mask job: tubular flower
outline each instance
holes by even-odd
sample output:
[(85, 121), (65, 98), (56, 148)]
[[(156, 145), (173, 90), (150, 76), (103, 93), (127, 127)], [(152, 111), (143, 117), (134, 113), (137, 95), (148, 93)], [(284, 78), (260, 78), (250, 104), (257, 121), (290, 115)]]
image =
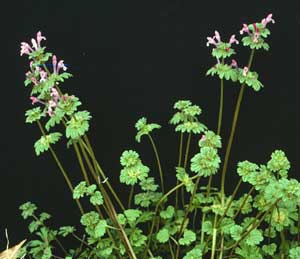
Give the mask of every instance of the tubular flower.
[(238, 68), (238, 65), (236, 60), (234, 59), (233, 58), (230, 66), (233, 68)]
[(22, 54), (26, 54), (28, 55), (38, 49), (42, 47), (41, 46), (40, 44), (42, 40), (46, 40), (47, 39), (43, 36), (42, 35), (40, 31), (37, 33), (36, 39), (31, 38), (32, 48), (28, 43), (24, 42), (21, 42), (21, 47), (20, 56), (24, 55)]
[(236, 39), (234, 33), (230, 38), (229, 43), (232, 44), (234, 43), (239, 44), (239, 41)]
[(249, 36), (250, 33), (249, 28), (247, 24), (243, 24), (243, 27), (240, 31), (241, 36), (245, 31)]
[(60, 69), (62, 68), (65, 72), (67, 69), (67, 68), (64, 63), (64, 60), (60, 60), (57, 64), (57, 59), (56, 55), (53, 55), (52, 60), (53, 69), (53, 73), (54, 73), (58, 74)]
[(243, 76), (247, 76), (247, 74), (249, 70), (247, 66), (246, 65), (243, 69)]
[(274, 25), (275, 21), (272, 17), (272, 14), (269, 14), (267, 17), (262, 19), (261, 23), (262, 23), (265, 28), (267, 24), (271, 22), (272, 22)]

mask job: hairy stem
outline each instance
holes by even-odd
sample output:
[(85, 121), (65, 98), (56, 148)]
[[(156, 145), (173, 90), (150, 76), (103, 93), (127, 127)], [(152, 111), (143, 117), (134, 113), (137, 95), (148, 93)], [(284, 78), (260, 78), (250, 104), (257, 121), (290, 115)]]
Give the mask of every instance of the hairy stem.
[[(62, 165), (55, 152), (51, 146), (52, 145), (49, 145), (49, 149), (55, 161), (61, 172), (62, 173), (65, 180), (73, 196), (73, 192), (74, 188), (72, 184), (68, 175)], [(82, 206), (80, 202), (81, 201), (76, 200), (76, 202), (81, 214), (83, 215), (84, 213), (83, 207)], [(44, 137), (46, 136), (45, 132), (40, 122), (41, 121), (37, 121), (39, 128)]]
[(150, 134), (149, 132), (148, 135), (149, 138), (154, 151), (157, 162), (157, 163), (160, 177), (162, 193), (165, 193), (164, 189), (164, 185), (163, 174), (160, 160), (156, 146), (154, 141)]
[[(226, 150), (224, 163), (222, 171), (221, 186), (221, 196), (222, 204), (224, 204), (225, 186), (225, 178), (227, 170), (229, 158), (233, 141), (234, 136), (236, 128), (238, 118), (240, 107), (242, 101), (245, 88), (245, 84), (244, 82), (241, 86), (235, 110), (234, 115), (232, 126), (228, 143)], [(252, 49), (251, 52), (248, 64), (249, 71), (252, 64), (254, 53), (254, 49)]]

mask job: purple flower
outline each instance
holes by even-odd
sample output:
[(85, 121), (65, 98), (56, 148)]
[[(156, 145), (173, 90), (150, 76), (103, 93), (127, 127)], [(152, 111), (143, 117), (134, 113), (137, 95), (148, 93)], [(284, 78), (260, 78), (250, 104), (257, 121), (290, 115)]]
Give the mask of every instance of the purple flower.
[(39, 49), (41, 47), (40, 44), (41, 40), (46, 40), (46, 39), (43, 35), (42, 37), (40, 30), (37, 34), (36, 39), (31, 38), (32, 48), (28, 43), (24, 42), (21, 42), (21, 47), (20, 56), (24, 55), (22, 54), (26, 54), (28, 55), (34, 51), (35, 50)]
[(64, 63), (64, 60), (60, 60), (57, 64), (57, 59), (56, 55), (53, 55), (52, 59), (53, 69), (53, 73), (54, 73), (58, 74), (60, 69), (62, 68), (65, 72), (67, 69), (67, 68)]
[(210, 44), (213, 45), (217, 46), (217, 44), (215, 40), (213, 40), (215, 39), (211, 37), (207, 37), (207, 41), (208, 40), (206, 44), (207, 48)]
[(232, 44), (234, 43), (239, 44), (239, 42), (235, 37), (235, 35), (232, 35), (230, 38), (229, 43)]
[(249, 28), (247, 24), (243, 24), (243, 27), (240, 31), (241, 36), (245, 31), (249, 36), (250, 33)]
[(57, 90), (55, 89), (57, 88), (52, 87), (51, 90), (50, 96), (52, 97), (55, 103), (57, 103), (59, 99), (59, 94)]
[(272, 22), (274, 25), (275, 21), (272, 17), (272, 14), (269, 14), (267, 17), (262, 19), (261, 23), (262, 23), (265, 28), (267, 24), (271, 22)]
[(218, 44), (221, 40), (220, 35), (218, 31), (215, 31), (215, 36), (213, 37), (217, 40)]
[(46, 81), (47, 76), (47, 72), (41, 69), (39, 70), (40, 78), (40, 82), (42, 82)]
[(37, 98), (33, 96), (31, 96), (30, 99), (32, 101), (32, 105), (33, 105), (38, 102), (39, 102), (38, 98)]
[(21, 42), (21, 47), (20, 56), (24, 55), (22, 54), (26, 54), (29, 55), (32, 51), (33, 53), (33, 50), (28, 43), (24, 42)]
[(55, 105), (57, 105), (55, 101), (51, 100), (49, 100), (48, 103), (48, 111), (47, 112), (50, 117), (52, 117), (54, 114), (54, 112), (52, 108), (55, 107), (57, 106)]

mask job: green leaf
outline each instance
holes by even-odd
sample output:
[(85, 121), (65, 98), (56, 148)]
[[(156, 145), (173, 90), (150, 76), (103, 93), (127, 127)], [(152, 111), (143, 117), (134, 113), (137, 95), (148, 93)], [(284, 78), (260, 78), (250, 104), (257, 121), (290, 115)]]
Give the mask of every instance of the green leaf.
[(73, 199), (78, 199), (84, 197), (85, 194), (87, 190), (86, 182), (84, 181), (80, 182), (74, 189), (73, 194)]
[(67, 122), (66, 133), (67, 138), (77, 139), (78, 138), (81, 136), (82, 136), (88, 131), (89, 127), (89, 121), (91, 118), (90, 113), (87, 111), (81, 111), (73, 114), (73, 117)]
[(141, 161), (139, 157), (139, 155), (136, 151), (130, 150), (125, 150), (122, 154), (120, 158), (120, 162), (123, 167), (128, 167), (135, 166)]
[(189, 245), (196, 240), (196, 235), (193, 231), (189, 230), (185, 230), (182, 238), (179, 239), (179, 244), (182, 245)]
[(40, 107), (37, 107), (26, 111), (25, 115), (26, 117), (26, 123), (32, 123), (39, 120), (44, 116), (45, 116), (43, 112), (42, 112)]
[(272, 243), (268, 245), (263, 245), (262, 248), (263, 252), (268, 255), (273, 256), (276, 251), (277, 247), (278, 246), (274, 243)]
[(23, 212), (21, 214), (24, 219), (28, 219), (26, 218), (33, 216), (36, 209), (37, 209), (36, 205), (30, 202), (27, 202), (23, 204), (18, 208)]
[(133, 223), (137, 220), (137, 218), (143, 213), (139, 210), (135, 209), (128, 209), (124, 211), (124, 215), (125, 215), (128, 221), (128, 222)]
[(188, 252), (187, 253), (183, 258), (184, 259), (202, 259), (202, 250), (196, 246), (196, 247), (191, 250)]
[(169, 231), (165, 228), (161, 229), (160, 229), (156, 236), (156, 238), (159, 242), (160, 243), (165, 243), (169, 240), (170, 234), (169, 236)]
[(91, 195), (90, 200), (91, 204), (96, 205), (102, 205), (103, 203), (103, 198), (102, 194), (98, 191), (95, 192)]
[(300, 246), (292, 248), (289, 250), (289, 258), (292, 259), (299, 259), (300, 257)]
[(263, 241), (263, 236), (261, 232), (262, 231), (260, 231), (256, 229), (253, 230), (249, 233), (245, 239), (245, 242), (246, 244), (251, 246), (260, 244), (261, 241)]
[(77, 230), (72, 226), (62, 226), (64, 227), (60, 227), (59, 230), (58, 234), (64, 237), (68, 236), (68, 235), (73, 233)]
[(199, 176), (203, 176), (206, 177), (212, 175), (214, 175), (218, 171), (221, 160), (217, 153), (217, 150), (213, 148), (209, 147), (204, 147), (200, 149), (200, 153), (196, 154), (191, 160), (191, 167), (190, 167), (192, 172), (198, 173)]
[(62, 135), (61, 133), (55, 132), (41, 137), (38, 141), (35, 142), (34, 146), (37, 157), (38, 156), (42, 153), (48, 150), (51, 144), (55, 144), (60, 138)]
[(147, 124), (147, 119), (144, 117), (143, 117), (137, 121), (135, 125), (135, 127), (138, 131), (136, 135), (136, 141), (139, 142), (141, 141), (141, 137), (144, 135), (148, 135), (152, 130), (156, 129), (160, 129), (162, 127), (158, 124), (152, 123), (151, 124)]
[(175, 210), (173, 206), (169, 205), (166, 209), (167, 210), (162, 210), (160, 213), (161, 218), (166, 219), (170, 219), (174, 216), (175, 212)]
[(154, 179), (153, 177), (150, 177), (146, 178), (140, 181), (140, 185), (142, 190), (147, 191), (156, 191), (158, 187), (158, 185), (154, 183)]
[(95, 227), (95, 237), (98, 238), (103, 236), (104, 235), (106, 230), (107, 224), (106, 220), (99, 220), (99, 221)]
[(121, 170), (120, 177), (120, 182), (129, 185), (133, 185), (137, 183), (139, 181), (143, 180), (147, 177), (150, 170), (148, 167), (140, 163), (141, 164), (139, 164), (135, 166), (125, 168)]
[(51, 118), (50, 116), (50, 118), (45, 125), (46, 130), (48, 131), (57, 124), (61, 124), (60, 123), (62, 120), (65, 114), (61, 109), (56, 109), (55, 112)]

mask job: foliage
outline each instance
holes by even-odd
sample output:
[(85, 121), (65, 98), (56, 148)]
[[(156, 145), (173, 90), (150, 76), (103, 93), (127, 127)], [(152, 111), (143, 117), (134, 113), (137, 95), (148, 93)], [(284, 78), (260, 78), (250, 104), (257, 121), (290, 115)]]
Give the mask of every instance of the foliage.
[[(225, 155), (223, 152), (221, 127), (223, 106), (221, 104), (217, 133), (211, 130), (199, 118), (203, 110), (189, 100), (178, 100), (174, 105), (175, 112), (169, 122), (180, 136), (178, 161), (173, 162), (174, 169), (166, 171), (165, 164), (160, 162), (158, 151), (152, 137), (153, 130), (162, 128), (159, 124), (147, 122), (146, 117), (142, 117), (135, 123), (136, 133), (135, 140), (139, 143), (144, 135), (149, 138), (156, 157), (158, 173), (151, 163), (145, 166), (138, 152), (131, 149), (125, 151), (121, 154), (119, 179), (129, 193), (127, 207), (123, 203), (126, 197), (120, 199), (97, 159), (88, 137), (89, 123), (91, 116), (87, 110), (79, 110), (82, 103), (77, 97), (61, 92), (60, 84), (73, 75), (60, 69), (67, 70), (61, 59), (58, 63), (55, 55), (39, 45), (44, 38), (39, 31), (36, 40), (32, 39), (32, 47), (26, 43), (21, 44), (21, 55), (26, 54), (31, 62), (24, 84), (28, 87), (32, 86), (30, 99), (35, 107), (25, 112), (27, 124), (37, 123), (42, 135), (34, 144), (36, 156), (50, 149), (53, 157), (64, 177), (80, 211), (79, 226), (63, 226), (55, 228), (47, 222), (52, 218), (48, 213), (37, 214), (37, 205), (27, 202), (20, 206), (21, 214), (24, 219), (30, 219), (29, 231), (33, 237), (22, 249), (18, 256), (39, 259), (62, 258), (66, 259), (127, 258), (155, 259), (170, 258), (175, 259), (228, 258), (289, 258), (293, 259), (300, 258), (300, 182), (289, 177), (290, 163), (284, 151), (277, 149), (260, 164), (246, 160), (236, 162), (236, 176), (240, 179), (234, 191), (225, 190), (225, 179), (230, 151), (236, 125), (234, 121)], [(240, 94), (236, 103), (240, 103), (245, 87), (250, 87), (256, 91), (260, 91), (264, 85), (258, 80), (259, 74), (251, 68), (254, 52), (261, 49), (270, 50), (266, 40), (270, 33), (267, 25), (274, 22), (271, 14), (259, 22), (244, 25), (239, 34), (244, 35), (241, 41), (243, 45), (250, 48), (250, 57), (247, 66), (239, 66), (236, 60), (227, 60), (237, 53), (232, 44), (240, 42), (232, 35), (228, 43), (224, 41), (216, 30), (214, 37), (207, 37), (207, 46), (212, 45), (212, 56), (217, 63), (210, 68), (205, 75), (218, 76), (222, 87), (225, 79), (240, 85)], [(67, 172), (55, 152), (53, 147), (64, 135), (67, 139), (68, 145), (73, 145), (82, 174), (82, 179), (74, 188)], [(65, 249), (60, 239), (73, 238), (79, 243), (75, 248)], [(176, 186), (164, 189), (163, 180), (176, 179)], [(53, 73), (48, 70), (46, 64), (52, 56)], [(221, 177), (221, 186), (215, 186), (215, 177)], [(190, 152), (196, 145), (198, 149), (195, 154)], [(239, 104), (235, 111), (235, 118), (239, 111)], [(229, 176), (235, 179), (233, 170)], [(161, 185), (157, 184), (158, 177), (161, 181)]]

